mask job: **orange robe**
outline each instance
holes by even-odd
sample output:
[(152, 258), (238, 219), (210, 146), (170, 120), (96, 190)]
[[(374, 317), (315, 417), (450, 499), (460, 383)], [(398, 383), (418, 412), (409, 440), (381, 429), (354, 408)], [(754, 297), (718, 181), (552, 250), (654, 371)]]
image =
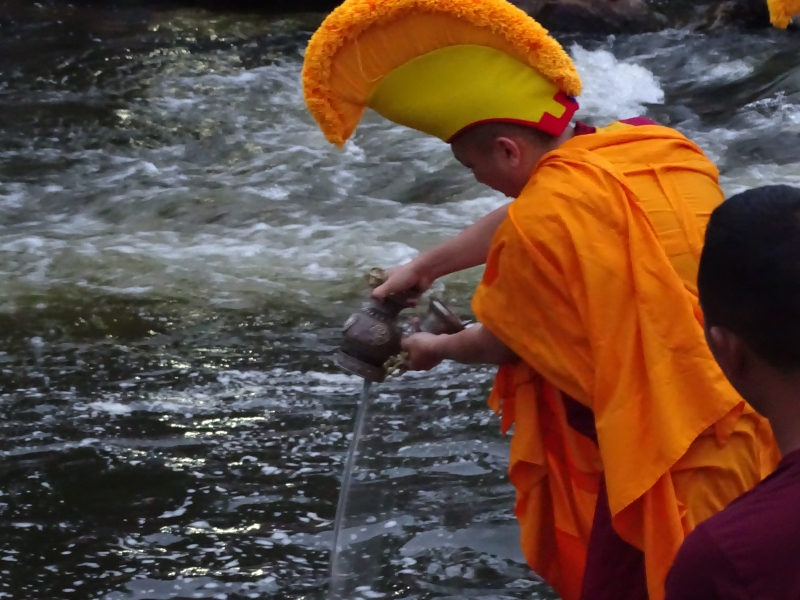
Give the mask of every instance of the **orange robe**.
[[(662, 600), (667, 572), (683, 539), (698, 523), (717, 512), (772, 471), (779, 457), (769, 426), (731, 389), (706, 346), (696, 287), (697, 270), (708, 215), (724, 199), (718, 184), (718, 171), (697, 146), (676, 131), (653, 125), (632, 127), (619, 123), (593, 134), (577, 136), (544, 157), (494, 237), (483, 279), (472, 302), (477, 319), (521, 357), (518, 363), (500, 368), (489, 404), (501, 411), (504, 431), (514, 424), (509, 474), (517, 492), (516, 512), (522, 528), (522, 547), (528, 563), (567, 600), (579, 598), (600, 477), (605, 476), (613, 527), (622, 539), (643, 551), (650, 599)], [(567, 425), (562, 392), (593, 410), (598, 445)]]
[(786, 29), (792, 22), (792, 17), (800, 13), (800, 0), (768, 0), (768, 4), (771, 23), (777, 27)]

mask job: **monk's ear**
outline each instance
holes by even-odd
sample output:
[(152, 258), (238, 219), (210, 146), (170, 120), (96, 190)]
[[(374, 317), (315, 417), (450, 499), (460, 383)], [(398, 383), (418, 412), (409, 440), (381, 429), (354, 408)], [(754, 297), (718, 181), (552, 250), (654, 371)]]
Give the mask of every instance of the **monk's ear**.
[(514, 168), (518, 167), (522, 161), (522, 151), (518, 143), (514, 140), (508, 137), (497, 137), (494, 142), (493, 146), (498, 158), (502, 163)]
[(726, 377), (735, 387), (746, 377), (750, 364), (751, 353), (748, 347), (738, 335), (723, 327), (714, 326), (706, 331), (707, 341), (713, 355)]

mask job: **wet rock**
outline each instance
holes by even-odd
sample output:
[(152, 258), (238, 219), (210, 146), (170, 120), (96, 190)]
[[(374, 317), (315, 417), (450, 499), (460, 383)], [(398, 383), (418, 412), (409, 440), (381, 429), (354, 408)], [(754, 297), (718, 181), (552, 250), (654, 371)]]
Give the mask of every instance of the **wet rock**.
[[(729, 27), (748, 29), (770, 27), (767, 0), (510, 0), (552, 31), (562, 33), (578, 33), (603, 35), (687, 28), (706, 31)], [(101, 8), (105, 10), (129, 9), (146, 10), (165, 10), (177, 8), (198, 8), (217, 12), (249, 12), (263, 14), (302, 13), (325, 13), (340, 5), (342, 0), (272, 0), (262, 3), (254, 3), (250, 0), (72, 0), (70, 6)], [(30, 11), (35, 7), (55, 7), (61, 4), (56, 0), (44, 0), (34, 4), (20, 0), (3, 0), (4, 13), (16, 10)]]
[(726, 170), (744, 165), (759, 164), (769, 164), (782, 165), (800, 163), (800, 137), (797, 133), (778, 130), (773, 130), (769, 136), (764, 134), (768, 132), (760, 132), (759, 137), (749, 138), (732, 143), (727, 150), (724, 163)]
[[(265, 2), (254, 2), (250, 0), (72, 0), (69, 4), (73, 6), (112, 9), (129, 9), (133, 8), (169, 10), (179, 8), (194, 8), (224, 12), (243, 12), (263, 14), (297, 13), (304, 12), (328, 12), (340, 4), (342, 0), (269, 0)], [(58, 0), (42, 0), (36, 4), (22, 0), (4, 0), (0, 3), (4, 12), (17, 5), (22, 6), (28, 5), (37, 7), (46, 6), (55, 6), (59, 4)]]
[(748, 29), (766, 28), (771, 26), (769, 20), (769, 13), (766, 0), (726, 0), (722, 1), (696, 0), (647, 0), (650, 8), (661, 15), (670, 28), (689, 28), (697, 30), (713, 30), (732, 27)]
[(663, 17), (655, 11), (643, 0), (510, 0), (515, 4), (527, 12), (551, 31), (569, 33), (583, 33), (610, 34), (659, 30), (667, 24)]
[(234, 10), (250, 12), (276, 13), (319, 12), (330, 11), (342, 2), (338, 0), (271, 0), (260, 6), (249, 0), (172, 0), (176, 4), (181, 4), (214, 10), (219, 9), (227, 11)]
[(754, 29), (771, 27), (766, 0), (727, 0), (721, 1), (699, 0), (510, 0), (553, 32), (610, 34), (623, 33), (633, 33), (671, 28), (679, 29), (684, 28), (707, 31), (725, 28)]
[(768, 7), (766, 1), (756, 0), (730, 0), (717, 5), (712, 12), (712, 16), (716, 25), (726, 25), (731, 24), (741, 26), (748, 28), (760, 28), (771, 27)]

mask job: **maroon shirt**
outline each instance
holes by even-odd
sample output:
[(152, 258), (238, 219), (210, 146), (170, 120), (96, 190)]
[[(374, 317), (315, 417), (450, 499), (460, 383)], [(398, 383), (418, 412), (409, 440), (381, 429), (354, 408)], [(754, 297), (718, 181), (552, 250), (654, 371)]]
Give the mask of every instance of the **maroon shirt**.
[(677, 556), (666, 582), (666, 600), (787, 600), (800, 598), (800, 449), (785, 456), (774, 473), (749, 492), (738, 498), (727, 508), (698, 526), (687, 538)]

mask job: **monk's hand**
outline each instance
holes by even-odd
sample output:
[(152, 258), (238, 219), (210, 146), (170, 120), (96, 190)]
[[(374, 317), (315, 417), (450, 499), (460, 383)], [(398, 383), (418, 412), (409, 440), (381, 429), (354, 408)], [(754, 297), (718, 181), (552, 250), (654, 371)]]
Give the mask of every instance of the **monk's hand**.
[(443, 346), (444, 340), (450, 336), (444, 335), (437, 335), (421, 332), (404, 339), (402, 342), (402, 348), (408, 355), (406, 362), (406, 367), (408, 370), (425, 371), (432, 369), (441, 363), (445, 358)]
[(416, 306), (419, 296), (429, 289), (433, 282), (433, 278), (429, 277), (421, 266), (413, 261), (399, 267), (387, 271), (387, 280), (381, 285), (374, 289), (372, 294), (374, 298), (383, 299), (392, 295), (402, 295), (404, 302), (410, 306)]

